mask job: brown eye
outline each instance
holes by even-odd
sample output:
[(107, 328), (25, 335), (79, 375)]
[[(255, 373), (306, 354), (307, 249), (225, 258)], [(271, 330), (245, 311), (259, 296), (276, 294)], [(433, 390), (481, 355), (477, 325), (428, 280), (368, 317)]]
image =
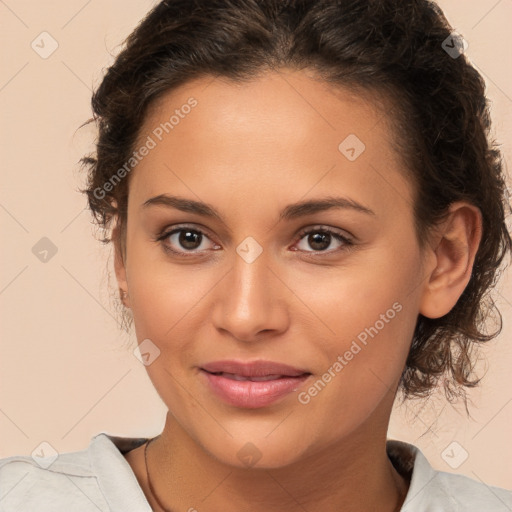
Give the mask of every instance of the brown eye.
[[(332, 230), (324, 228), (315, 228), (300, 232), (300, 241), (305, 240), (305, 247), (299, 247), (299, 250), (306, 252), (324, 252), (328, 253), (335, 252), (353, 244), (346, 236)], [(331, 250), (327, 250), (332, 244), (333, 240), (338, 242), (338, 247)], [(308, 250), (308, 247), (312, 249), (312, 251)]]
[(308, 236), (308, 242), (310, 246), (316, 251), (322, 251), (328, 248), (330, 244), (331, 240), (331, 234), (316, 232), (318, 233), (310, 234)]
[(202, 240), (203, 235), (199, 232), (187, 229), (185, 230), (179, 230), (178, 244), (182, 247), (189, 250), (197, 249), (200, 244)]
[[(215, 249), (219, 247), (211, 241), (207, 235), (200, 230), (185, 226), (186, 227), (177, 227), (164, 233), (157, 238), (167, 252), (180, 256), (192, 256), (197, 255), (209, 249)], [(207, 241), (210, 241), (210, 247), (208, 247)]]

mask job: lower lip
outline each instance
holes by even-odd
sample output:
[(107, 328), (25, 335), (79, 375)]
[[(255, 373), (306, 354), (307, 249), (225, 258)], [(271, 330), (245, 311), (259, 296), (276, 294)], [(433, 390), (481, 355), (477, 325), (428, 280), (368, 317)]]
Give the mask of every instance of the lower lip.
[(229, 404), (237, 407), (254, 409), (267, 406), (273, 403), (292, 392), (297, 390), (310, 375), (308, 374), (297, 377), (283, 377), (278, 379), (266, 381), (239, 381), (206, 372), (205, 370), (200, 370), (206, 377), (210, 387), (222, 400)]

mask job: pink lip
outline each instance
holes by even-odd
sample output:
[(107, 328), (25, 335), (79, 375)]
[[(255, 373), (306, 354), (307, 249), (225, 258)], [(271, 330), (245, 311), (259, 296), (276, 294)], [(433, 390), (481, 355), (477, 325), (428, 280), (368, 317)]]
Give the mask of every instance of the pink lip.
[[(294, 391), (310, 376), (310, 372), (283, 364), (260, 360), (248, 363), (243, 363), (235, 361), (219, 361), (206, 364), (201, 367), (201, 372), (208, 382), (210, 389), (228, 404), (244, 408), (257, 408), (267, 406)], [(248, 378), (262, 378), (267, 376), (274, 377), (266, 381), (237, 380), (221, 375), (222, 372)]]

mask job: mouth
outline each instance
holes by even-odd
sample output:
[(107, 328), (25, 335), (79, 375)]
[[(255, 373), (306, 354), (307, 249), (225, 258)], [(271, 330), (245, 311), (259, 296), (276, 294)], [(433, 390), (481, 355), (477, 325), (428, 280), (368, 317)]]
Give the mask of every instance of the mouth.
[(221, 376), (232, 380), (241, 381), (263, 382), (265, 381), (276, 380), (282, 378), (286, 378), (286, 376), (278, 374), (273, 374), (262, 376), (249, 376), (251, 377), (241, 375), (224, 372), (207, 372), (213, 375)]
[(271, 377), (275, 378), (282, 377), (297, 377), (309, 372), (304, 369), (293, 367), (283, 363), (261, 360), (246, 362), (231, 360), (223, 360), (205, 364), (200, 368), (212, 374), (224, 374), (250, 378), (257, 377)]
[(206, 379), (209, 391), (211, 391), (225, 403), (236, 407), (253, 409), (267, 406), (297, 390), (312, 374), (308, 371), (283, 364), (266, 361), (257, 361), (245, 363), (236, 361), (219, 361), (203, 365), (200, 369)]

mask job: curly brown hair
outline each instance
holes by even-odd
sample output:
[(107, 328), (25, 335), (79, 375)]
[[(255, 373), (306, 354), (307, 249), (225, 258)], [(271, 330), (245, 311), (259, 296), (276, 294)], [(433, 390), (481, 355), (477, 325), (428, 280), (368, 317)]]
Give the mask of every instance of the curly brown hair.
[[(505, 256), (512, 246), (505, 220), (505, 206), (509, 209), (500, 153), (490, 135), (489, 103), (485, 95), (485, 82), (463, 54), (462, 42), (435, 3), (424, 0), (168, 0), (155, 6), (128, 37), (122, 50), (108, 70), (92, 97), (93, 119), (99, 128), (96, 152), (81, 159), (88, 172), (86, 193), (95, 221), (103, 230), (103, 242), (117, 241), (124, 250), (129, 179), (118, 179), (114, 186), (105, 186), (131, 157), (149, 105), (165, 93), (195, 78), (222, 76), (238, 82), (251, 79), (261, 73), (281, 67), (313, 70), (325, 81), (359, 93), (386, 98), (393, 107), (388, 117), (393, 124), (395, 149), (399, 151), (415, 189), (414, 212), (419, 243), (423, 245), (430, 228), (440, 221), (454, 201), (466, 201), (478, 207), (482, 213), (483, 233), (470, 281), (454, 308), (443, 317), (432, 319), (419, 315), (409, 354), (399, 384), (405, 398), (428, 396), (442, 379), (447, 400), (462, 396), (466, 404), (465, 387), (475, 387), (482, 378), (474, 378), (473, 347), (495, 337), (501, 330), (501, 317), (489, 292), (496, 282)], [(487, 333), (487, 320), (491, 312), (497, 313), (495, 332)], [(115, 239), (108, 236), (114, 216), (121, 227)], [(460, 52), (447, 51), (447, 44)]]

